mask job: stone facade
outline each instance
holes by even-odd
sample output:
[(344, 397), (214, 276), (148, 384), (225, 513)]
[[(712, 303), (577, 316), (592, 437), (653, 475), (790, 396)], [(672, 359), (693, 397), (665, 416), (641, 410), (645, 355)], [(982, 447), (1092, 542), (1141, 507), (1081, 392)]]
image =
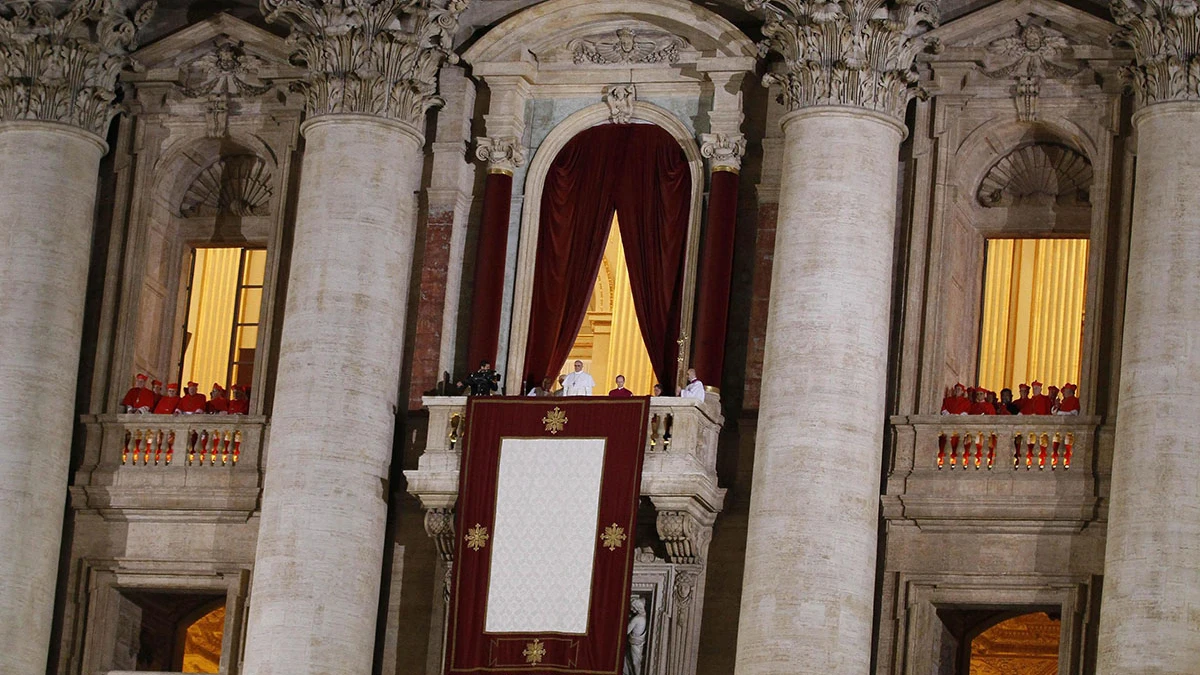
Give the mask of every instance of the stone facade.
[[(0, 672), (75, 675), (139, 670), (139, 623), (164, 596), (225, 605), (221, 673), (440, 673), (464, 400), (441, 395), (465, 371), (486, 175), (513, 177), (497, 365), (511, 394), (523, 377), (543, 180), (557, 151), (579, 131), (600, 123), (658, 124), (681, 143), (693, 180), (680, 335), (693, 334), (710, 171), (741, 172), (724, 374), (709, 402), (653, 399), (633, 586), (649, 606), (646, 674), (806, 673), (965, 675), (971, 639), (1003, 618), (1036, 611), (1061, 620), (1058, 673), (1183, 675), (1200, 672), (1200, 532), (1197, 521), (1200, 445), (1185, 402), (1195, 400), (1200, 360), (1192, 346), (1200, 312), (1196, 143), (1200, 126), (1196, 5), (1180, 0), (939, 2), (909, 1), (467, 0), (272, 0), (204, 18), (200, 5), (67, 1), (0, 7), (0, 360), (0, 546), (0, 628), (23, 637), (0, 655)], [(986, 240), (1021, 237), (1088, 238), (1079, 417), (939, 417), (943, 386), (976, 378)], [(174, 381), (184, 359), (187, 261), (194, 246), (249, 246), (267, 250), (249, 416), (190, 418), (118, 414), (132, 373)]]

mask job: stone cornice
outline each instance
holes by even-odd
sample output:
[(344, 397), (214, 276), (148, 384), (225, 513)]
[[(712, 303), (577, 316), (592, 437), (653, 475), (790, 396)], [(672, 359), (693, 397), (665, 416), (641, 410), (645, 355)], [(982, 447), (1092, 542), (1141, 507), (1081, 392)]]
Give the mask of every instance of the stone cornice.
[(304, 94), (309, 117), (340, 113), (365, 114), (404, 122), (423, 130), (425, 111), (443, 102), (437, 94), (437, 73), (444, 62), (454, 63), (458, 60), (452, 49), (453, 36), (468, 0), (262, 0), (262, 9), (268, 21), (289, 23), (293, 29), (288, 39), (294, 63), (308, 68), (308, 77), (294, 86)]
[(1141, 105), (1175, 101), (1200, 101), (1200, 12), (1196, 0), (1112, 0), (1110, 7), (1114, 20), (1124, 29), (1117, 39), (1133, 47), (1136, 63), (1124, 70)]
[(917, 73), (914, 64), (915, 56), (926, 47), (922, 34), (937, 23), (937, 5), (927, 0), (744, 0), (748, 10), (763, 10), (765, 17), (760, 52), (775, 52), (782, 56), (782, 70), (764, 75), (763, 84), (780, 84), (783, 103), (792, 111), (807, 107), (829, 105), (861, 107), (902, 118), (908, 101), (916, 92)]
[(71, 2), (0, 3), (0, 121), (31, 120), (65, 123), (104, 137), (109, 123), (119, 109), (115, 101), (118, 75), (131, 63), (129, 53), (136, 47), (135, 34), (149, 19), (155, 8), (154, 1), (143, 4), (130, 16), (120, 9), (118, 0), (75, 0)]

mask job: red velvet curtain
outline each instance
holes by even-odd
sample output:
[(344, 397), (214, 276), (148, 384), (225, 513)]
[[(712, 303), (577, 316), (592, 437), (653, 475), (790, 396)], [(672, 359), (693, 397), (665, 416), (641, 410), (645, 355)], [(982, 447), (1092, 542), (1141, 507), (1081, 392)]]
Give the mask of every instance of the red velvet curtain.
[(600, 265), (614, 210), (618, 213), (636, 312), (655, 373), (668, 393), (672, 391), (676, 361), (683, 271), (691, 193), (689, 168), (681, 147), (668, 133), (654, 125), (604, 125), (584, 131), (567, 143), (550, 166), (542, 197), (538, 249), (525, 368), (533, 380), (552, 377), (565, 360), (583, 322)]

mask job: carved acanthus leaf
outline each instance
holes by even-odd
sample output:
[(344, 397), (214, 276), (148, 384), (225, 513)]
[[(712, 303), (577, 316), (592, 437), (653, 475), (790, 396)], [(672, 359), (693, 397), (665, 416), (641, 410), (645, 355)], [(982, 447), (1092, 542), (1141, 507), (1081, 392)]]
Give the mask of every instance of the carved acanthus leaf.
[(223, 157), (200, 172), (186, 192), (180, 207), (180, 212), (184, 217), (225, 215), (248, 216), (261, 216), (269, 214), (273, 191), (269, 166), (259, 157), (247, 154)]
[(664, 543), (669, 561), (678, 564), (694, 564), (703, 562), (712, 534), (711, 524), (704, 524), (688, 511), (660, 510), (656, 515), (656, 529), (659, 537)]
[(1018, 148), (999, 160), (989, 171), (981, 183), (977, 196), (980, 203), (987, 207), (1007, 206), (1041, 200), (1066, 205), (1087, 205), (1094, 172), (1088, 159), (1071, 148), (1057, 144), (1039, 143)]
[(304, 94), (309, 117), (340, 113), (366, 114), (401, 121), (423, 130), (425, 111), (443, 102), (437, 94), (437, 73), (443, 62), (456, 63), (458, 59), (451, 48), (460, 15), (469, 0), (260, 0), (268, 21), (287, 21), (293, 27), (288, 39), (293, 49), (292, 62), (309, 70), (307, 78), (294, 86)]
[(612, 85), (606, 88), (603, 98), (610, 110), (609, 119), (613, 124), (629, 124), (633, 114), (633, 105), (636, 100), (636, 88), (633, 83), (621, 85)]
[(1136, 64), (1125, 68), (1123, 72), (1128, 78), (1141, 105), (1171, 101), (1200, 100), (1200, 39), (1200, 7), (1195, 0), (1111, 0), (1110, 9), (1116, 22), (1124, 29), (1117, 39), (1134, 49)]
[(683, 38), (666, 33), (650, 34), (640, 33), (627, 28), (621, 28), (610, 34), (586, 39), (576, 39), (569, 42), (567, 48), (572, 54), (574, 62), (578, 64), (587, 62), (599, 64), (675, 63), (679, 57), (679, 51), (688, 45)]
[(730, 168), (736, 170), (740, 169), (741, 161), (746, 149), (746, 143), (745, 136), (740, 133), (706, 133), (700, 135), (700, 152), (703, 157), (710, 160), (711, 168), (716, 169), (721, 167)]
[(763, 10), (766, 16), (759, 52), (777, 52), (782, 58), (781, 70), (763, 76), (763, 85), (780, 84), (782, 91), (782, 100), (789, 110), (828, 105), (861, 107), (902, 118), (908, 101), (918, 93), (914, 58), (927, 46), (923, 34), (937, 23), (937, 5), (930, 0), (744, 0), (748, 10)]
[(497, 170), (511, 174), (518, 167), (523, 166), (525, 159), (524, 150), (519, 140), (514, 135), (494, 138), (483, 137), (477, 138), (476, 156), (478, 160), (487, 162), (489, 171)]
[(131, 64), (129, 54), (136, 46), (136, 33), (149, 19), (155, 8), (154, 1), (143, 4), (131, 16), (124, 13), (118, 0), (75, 0), (69, 4), (61, 2), (0, 2), (0, 120), (35, 120), (67, 123), (104, 137), (110, 120), (120, 110), (115, 103), (117, 79), (121, 71)]

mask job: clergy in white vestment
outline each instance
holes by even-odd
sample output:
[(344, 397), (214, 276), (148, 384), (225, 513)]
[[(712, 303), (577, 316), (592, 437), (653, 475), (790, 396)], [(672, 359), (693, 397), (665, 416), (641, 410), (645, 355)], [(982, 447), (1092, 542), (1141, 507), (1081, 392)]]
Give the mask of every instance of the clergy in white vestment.
[(695, 369), (689, 368), (687, 372), (688, 383), (681, 389), (680, 396), (684, 398), (696, 399), (701, 401), (705, 401), (705, 391), (703, 383), (697, 379)]
[(576, 360), (574, 363), (574, 372), (568, 373), (562, 383), (562, 395), (567, 396), (588, 396), (592, 395), (595, 384), (594, 380), (588, 373), (583, 371), (583, 365), (582, 361)]

